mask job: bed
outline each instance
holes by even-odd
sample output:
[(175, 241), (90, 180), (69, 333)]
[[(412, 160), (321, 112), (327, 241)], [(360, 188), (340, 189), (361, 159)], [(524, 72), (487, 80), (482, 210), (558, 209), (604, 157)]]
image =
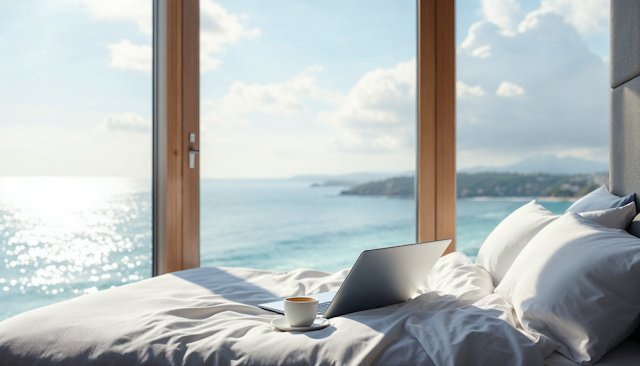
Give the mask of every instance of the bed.
[[(640, 362), (640, 343), (632, 339), (628, 339), (605, 355), (596, 365), (601, 366), (624, 366), (638, 365)], [(576, 364), (560, 354), (555, 352), (546, 359), (545, 358), (544, 366), (575, 366)]]
[[(594, 365), (601, 366), (625, 366), (638, 365), (640, 361), (640, 343), (632, 339), (628, 339), (609, 352), (599, 361)], [(544, 360), (544, 366), (574, 366), (579, 365), (557, 352), (554, 352)]]
[[(199, 268), (161, 276), (27, 312), (0, 323), (0, 365), (7, 365), (339, 365), (534, 365), (561, 366), (577, 365), (557, 352), (545, 356), (532, 339), (517, 327), (511, 306), (501, 297), (495, 294), (491, 276), (461, 253), (453, 253), (440, 259), (414, 297), (406, 303), (352, 314), (332, 319), (330, 328), (308, 333), (288, 333), (274, 330), (269, 322), (279, 315), (257, 308), (257, 304), (282, 297), (336, 290), (348, 272), (329, 273), (301, 269), (289, 272), (277, 272), (238, 268)], [(634, 365), (640, 362), (640, 343), (629, 339), (607, 354), (597, 365), (602, 366)]]
[(533, 342), (515, 328), (510, 306), (494, 293), (490, 276), (459, 252), (440, 260), (414, 298), (406, 303), (331, 319), (332, 326), (322, 330), (306, 333), (278, 332), (268, 323), (278, 315), (258, 308), (257, 304), (282, 297), (336, 290), (346, 275), (346, 270), (334, 274), (302, 269), (284, 273), (237, 268), (201, 268), (165, 275), (35, 310), (0, 322), (0, 365), (125, 365), (206, 365), (277, 365), (319, 364), (334, 365), (354, 365), (369, 364), (392, 365), (420, 364), (427, 365), (469, 365), (482, 364), (541, 365), (542, 356)]

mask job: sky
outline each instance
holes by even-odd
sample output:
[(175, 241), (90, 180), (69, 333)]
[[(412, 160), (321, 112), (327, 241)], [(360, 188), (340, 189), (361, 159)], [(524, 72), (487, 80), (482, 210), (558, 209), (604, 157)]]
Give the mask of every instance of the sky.
[[(416, 77), (416, 8), (414, 0), (287, 1), (283, 0), (201, 0), (201, 178), (280, 178), (303, 174), (337, 174), (357, 172), (405, 172), (415, 169)], [(151, 177), (151, 47), (152, 25), (150, 0), (28, 0), (3, 4), (0, 20), (0, 101), (0, 176), (37, 175)], [(543, 153), (601, 161), (608, 161), (609, 0), (457, 0), (456, 17), (457, 86), (457, 168), (508, 165)]]

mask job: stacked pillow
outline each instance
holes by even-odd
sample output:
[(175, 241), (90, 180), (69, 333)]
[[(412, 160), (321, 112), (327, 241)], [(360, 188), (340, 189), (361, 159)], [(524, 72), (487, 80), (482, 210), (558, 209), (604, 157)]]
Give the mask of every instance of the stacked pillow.
[[(487, 238), (481, 247), (477, 255), (476, 264), (489, 272), (492, 276), (495, 287), (499, 284), (515, 259), (532, 238), (546, 226), (560, 217), (532, 200), (532, 201), (515, 211), (500, 223)], [(603, 187), (582, 198), (567, 209), (567, 212), (576, 212), (598, 224), (609, 228), (626, 229), (636, 214), (636, 206), (633, 198), (627, 199), (628, 195), (622, 200), (607, 191), (606, 193), (614, 197), (602, 204), (603, 209), (596, 209), (597, 205), (589, 204), (588, 196), (592, 195), (598, 200), (602, 200), (601, 190), (607, 187)], [(622, 206), (611, 206), (614, 200), (620, 203), (626, 203)], [(584, 207), (587, 211), (575, 211), (575, 205), (580, 210)]]
[(635, 196), (617, 197), (602, 187), (573, 204), (563, 216), (556, 216), (533, 201), (516, 210), (499, 225), (486, 240), (478, 255), (477, 264), (490, 272), (497, 287), (494, 291), (513, 304), (520, 326), (535, 339), (545, 356), (555, 350), (576, 362), (585, 365), (591, 365), (628, 336), (636, 326), (640, 307), (640, 239), (624, 231), (635, 215)]
[(629, 336), (635, 327), (640, 310), (640, 240), (622, 230), (605, 228), (575, 213), (568, 213), (541, 230), (524, 249), (495, 291), (513, 305), (519, 323), (525, 331), (536, 338), (544, 354), (556, 350), (578, 364), (591, 365)]
[(612, 208), (621, 207), (631, 202), (635, 201), (635, 193), (624, 197), (619, 197), (609, 192), (606, 186), (602, 186), (577, 201), (566, 210), (566, 212), (575, 212), (577, 213), (596, 210), (600, 210)]

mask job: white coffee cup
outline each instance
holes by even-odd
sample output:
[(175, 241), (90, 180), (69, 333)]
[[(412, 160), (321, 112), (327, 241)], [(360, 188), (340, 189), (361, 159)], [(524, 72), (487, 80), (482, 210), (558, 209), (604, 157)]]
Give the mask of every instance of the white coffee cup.
[(312, 325), (316, 317), (319, 303), (318, 299), (306, 296), (300, 296), (298, 297), (289, 297), (284, 300), (284, 306), (285, 318), (290, 327), (306, 327)]

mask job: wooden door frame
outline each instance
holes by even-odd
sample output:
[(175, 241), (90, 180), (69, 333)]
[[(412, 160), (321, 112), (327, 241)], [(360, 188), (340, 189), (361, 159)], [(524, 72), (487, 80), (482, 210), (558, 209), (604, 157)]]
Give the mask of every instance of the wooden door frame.
[[(154, 124), (153, 224), (153, 276), (199, 266), (199, 156), (198, 152), (200, 139), (199, 130), (199, 0), (154, 0), (154, 72)], [(189, 167), (190, 152), (194, 152), (194, 168)]]
[[(154, 0), (153, 81), (154, 85), (153, 162), (153, 274), (157, 275), (199, 266), (199, 157), (195, 158), (195, 170), (188, 167), (190, 150), (199, 150), (199, 0)], [(456, 173), (455, 82), (455, 0), (417, 0), (418, 33), (417, 67), (417, 95), (416, 232), (418, 242), (452, 238), (452, 243), (445, 253), (455, 252), (456, 218)], [(196, 136), (195, 144), (188, 139), (191, 132)]]

